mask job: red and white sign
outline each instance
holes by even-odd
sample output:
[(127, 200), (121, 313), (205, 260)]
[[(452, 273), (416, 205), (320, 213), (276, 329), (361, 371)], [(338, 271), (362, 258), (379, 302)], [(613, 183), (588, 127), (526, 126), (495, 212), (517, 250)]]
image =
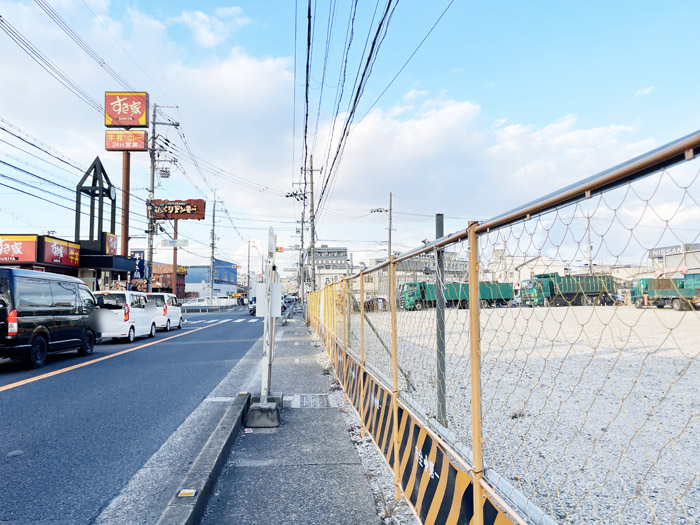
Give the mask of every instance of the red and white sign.
[(146, 130), (105, 130), (105, 149), (109, 151), (147, 151), (148, 133)]
[(105, 237), (105, 251), (107, 255), (116, 255), (118, 251), (118, 240), (117, 235), (107, 232), (102, 233)]
[(105, 127), (148, 127), (148, 107), (149, 101), (147, 92), (105, 92)]
[(0, 264), (23, 262), (35, 262), (37, 257), (37, 235), (6, 235), (0, 237)]
[(205, 218), (205, 201), (202, 199), (191, 199), (179, 201), (172, 201), (157, 199), (152, 201), (155, 220), (166, 219), (193, 219), (200, 220)]
[(57, 265), (77, 267), (79, 266), (80, 245), (66, 241), (49, 237), (44, 237), (44, 262)]

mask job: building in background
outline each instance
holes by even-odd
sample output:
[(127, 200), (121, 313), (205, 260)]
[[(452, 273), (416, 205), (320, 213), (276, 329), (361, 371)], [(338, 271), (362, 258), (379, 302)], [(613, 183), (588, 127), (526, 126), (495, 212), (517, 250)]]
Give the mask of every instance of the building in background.
[[(238, 267), (237, 263), (215, 259), (213, 267), (213, 296), (237, 297), (238, 292), (237, 279), (237, 271)], [(188, 266), (185, 278), (185, 291), (186, 297), (208, 297), (211, 292), (211, 268), (209, 264), (203, 265)]]
[(176, 291), (173, 292), (172, 281), (172, 264), (153, 264), (153, 275), (152, 288), (154, 292), (164, 292), (175, 293), (178, 299), (185, 299), (186, 276), (188, 272), (186, 267), (178, 265), (177, 269), (176, 284)]
[[(316, 288), (322, 287), (348, 275), (351, 270), (352, 262), (349, 260), (347, 247), (330, 247), (327, 245), (316, 246), (314, 255), (316, 270)], [(311, 255), (310, 248), (307, 248), (305, 255), (304, 274), (305, 282), (310, 283), (312, 279), (311, 264)]]

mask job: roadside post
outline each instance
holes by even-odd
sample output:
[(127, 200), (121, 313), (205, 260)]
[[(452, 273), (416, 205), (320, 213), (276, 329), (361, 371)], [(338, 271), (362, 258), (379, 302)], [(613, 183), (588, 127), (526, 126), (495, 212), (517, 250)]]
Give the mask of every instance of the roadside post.
[(268, 263), (264, 273), (264, 281), (257, 284), (256, 291), (257, 304), (256, 309), (256, 317), (264, 317), (263, 353), (261, 364), (261, 389), (260, 396), (251, 396), (251, 403), (246, 418), (246, 426), (256, 428), (269, 428), (279, 426), (279, 421), (283, 398), (282, 394), (275, 396), (271, 394), (271, 378), (272, 362), (274, 358), (274, 341), (275, 319), (281, 316), (281, 286), (276, 269), (275, 258), (275, 250), (276, 238), (271, 226), (269, 230), (268, 253)]

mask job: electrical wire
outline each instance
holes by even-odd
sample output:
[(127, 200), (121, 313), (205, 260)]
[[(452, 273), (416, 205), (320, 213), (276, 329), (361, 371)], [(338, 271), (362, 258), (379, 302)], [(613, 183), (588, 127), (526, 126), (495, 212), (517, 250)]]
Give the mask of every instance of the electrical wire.
[(64, 73), (33, 45), (0, 14), (0, 28), (28, 55), (40, 66), (60, 83), (79, 98), (98, 112), (102, 114), (104, 110), (103, 106), (96, 101), (83, 89), (67, 75)]

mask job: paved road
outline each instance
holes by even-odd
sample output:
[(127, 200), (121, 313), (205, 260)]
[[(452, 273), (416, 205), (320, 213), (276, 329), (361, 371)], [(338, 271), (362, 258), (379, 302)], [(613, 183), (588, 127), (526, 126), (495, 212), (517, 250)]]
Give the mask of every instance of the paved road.
[[(111, 501), (121, 495), (120, 509), (127, 506), (124, 490), (152, 457), (169, 453), (168, 472), (173, 475), (149, 484), (152, 493), (146, 506), (156, 519), (192, 460), (190, 447), (181, 450), (163, 445), (168, 442), (188, 440), (193, 444), (205, 440), (218, 419), (215, 412), (197, 410), (230, 373), (262, 335), (262, 321), (248, 315), (247, 310), (239, 309), (232, 312), (188, 314), (182, 331), (159, 332), (155, 339), (142, 338), (129, 345), (109, 341), (96, 347), (95, 355), (82, 359), (73, 353), (49, 357), (48, 366), (31, 372), (15, 362), (0, 359), (0, 520), (19, 524), (40, 523), (90, 523), (102, 521)], [(195, 425), (184, 425), (193, 413), (204, 414)], [(185, 439), (177, 431), (180, 426), (187, 429)], [(135, 513), (144, 519), (144, 505)], [(241, 383), (230, 388), (245, 389), (247, 385)]]

